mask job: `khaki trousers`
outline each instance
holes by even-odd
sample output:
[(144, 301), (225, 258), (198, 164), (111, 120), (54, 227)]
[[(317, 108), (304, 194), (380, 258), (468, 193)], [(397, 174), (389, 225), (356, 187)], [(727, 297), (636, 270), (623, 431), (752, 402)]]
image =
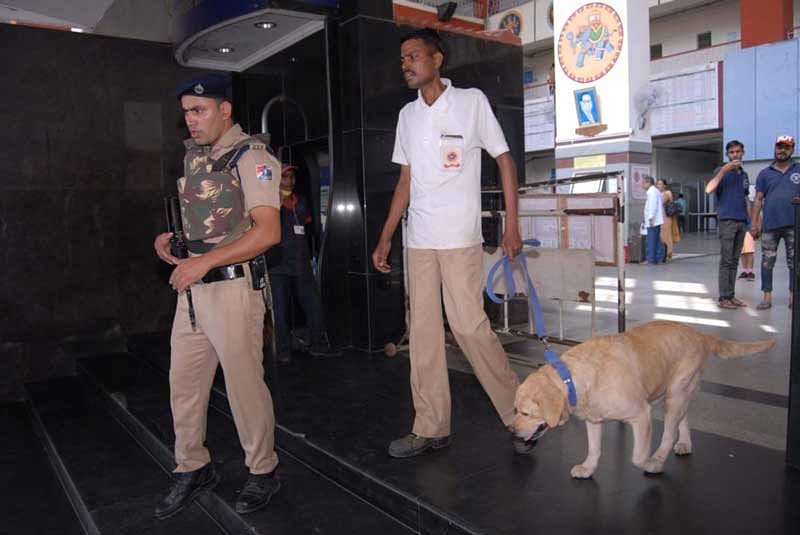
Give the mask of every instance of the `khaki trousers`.
[(446, 250), (408, 249), (409, 273), (411, 385), (416, 416), (412, 432), (419, 436), (430, 438), (448, 436), (451, 431), (451, 400), (445, 351), (441, 296), (443, 292), (445, 309), (451, 330), (504, 424), (509, 425), (513, 421), (515, 393), (519, 383), (518, 378), (511, 369), (505, 352), (490, 324), (483, 307), (484, 276), (481, 245), (466, 248)]
[(272, 399), (264, 380), (263, 357), (263, 326), (265, 307), (261, 292), (252, 289), (249, 271), (246, 267), (247, 276), (232, 280), (191, 286), (191, 290), (197, 322), (197, 332), (192, 331), (188, 311), (188, 304), (185, 293), (180, 295), (172, 328), (170, 374), (171, 404), (174, 423), (176, 472), (185, 472), (199, 469), (210, 462), (210, 455), (205, 446), (208, 404), (213, 380), (218, 364), (222, 366), (228, 398), (241, 445), (245, 452), (245, 463), (253, 475), (272, 472), (279, 462), (274, 449), (274, 416)]

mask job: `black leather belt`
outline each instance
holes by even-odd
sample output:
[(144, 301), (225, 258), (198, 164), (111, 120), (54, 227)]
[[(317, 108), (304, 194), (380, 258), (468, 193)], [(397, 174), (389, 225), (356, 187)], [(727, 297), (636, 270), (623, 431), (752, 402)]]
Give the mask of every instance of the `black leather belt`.
[(245, 276), (243, 264), (235, 264), (221, 267), (215, 268), (208, 272), (202, 279), (202, 283), (212, 283), (227, 280), (231, 280)]

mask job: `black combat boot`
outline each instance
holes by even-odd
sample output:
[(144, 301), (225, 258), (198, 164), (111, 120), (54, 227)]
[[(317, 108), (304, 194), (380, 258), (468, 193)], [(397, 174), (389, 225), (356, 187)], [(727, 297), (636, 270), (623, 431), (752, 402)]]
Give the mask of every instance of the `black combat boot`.
[(219, 483), (219, 478), (214, 469), (213, 463), (210, 463), (199, 469), (189, 472), (178, 473), (174, 474), (175, 481), (173, 487), (168, 495), (156, 506), (155, 515), (157, 519), (162, 520), (170, 517), (181, 511), (195, 499), (197, 495), (206, 490), (210, 490)]
[(267, 474), (250, 474), (249, 478), (239, 496), (236, 502), (235, 507), (236, 512), (243, 514), (250, 513), (262, 508), (268, 504), (271, 498), (280, 488), (280, 481), (275, 471)]

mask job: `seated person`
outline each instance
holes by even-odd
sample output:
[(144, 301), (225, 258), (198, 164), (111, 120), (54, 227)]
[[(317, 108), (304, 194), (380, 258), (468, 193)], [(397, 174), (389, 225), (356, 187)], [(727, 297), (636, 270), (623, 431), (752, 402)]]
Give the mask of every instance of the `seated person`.
[(294, 193), (297, 166), (283, 165), (280, 188), (282, 204), (280, 209), (281, 219), (281, 243), (268, 254), (269, 278), (271, 284), (275, 319), (275, 331), (278, 363), (288, 363), (291, 359), (291, 319), (289, 313), (289, 298), (292, 293), (303, 310), (309, 331), (308, 352), (315, 356), (335, 356), (341, 354), (330, 347), (324, 325), (319, 291), (311, 267), (309, 248), (306, 233), (306, 226), (312, 221), (306, 200)]

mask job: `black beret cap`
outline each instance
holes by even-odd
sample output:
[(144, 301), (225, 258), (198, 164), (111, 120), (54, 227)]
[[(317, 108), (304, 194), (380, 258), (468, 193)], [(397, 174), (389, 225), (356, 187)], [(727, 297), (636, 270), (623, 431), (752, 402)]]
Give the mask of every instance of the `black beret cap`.
[(175, 95), (179, 99), (185, 95), (191, 95), (200, 97), (215, 98), (220, 98), (230, 100), (231, 96), (231, 77), (227, 74), (209, 74), (184, 81), (177, 86)]

